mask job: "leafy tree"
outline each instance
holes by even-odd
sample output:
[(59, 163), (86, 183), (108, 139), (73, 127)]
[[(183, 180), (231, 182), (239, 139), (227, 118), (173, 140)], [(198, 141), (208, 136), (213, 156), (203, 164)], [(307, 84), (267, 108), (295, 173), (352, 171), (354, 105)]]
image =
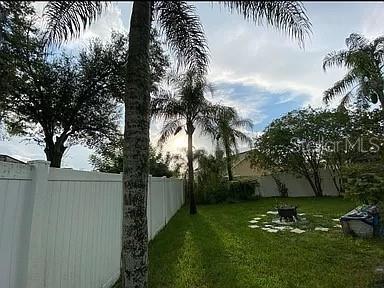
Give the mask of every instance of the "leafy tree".
[[(19, 66), (19, 58), (20, 50), (24, 52), (29, 46), (34, 44), (30, 42), (30, 38), (33, 38), (36, 31), (32, 24), (34, 12), (34, 10), (28, 1), (1, 1), (0, 4), (0, 99), (5, 99), (8, 91), (13, 88), (11, 84), (17, 72), (15, 68)], [(4, 107), (0, 105), (0, 117), (3, 111), (4, 113)]]
[[(126, 79), (128, 57), (129, 35), (119, 32), (112, 32), (111, 39), (108, 43), (104, 44), (96, 40), (90, 48), (96, 51), (101, 49), (105, 55), (109, 60), (109, 66), (111, 70), (111, 74), (109, 75), (111, 88), (113, 89), (114, 96), (123, 101), (126, 93), (124, 86)], [(156, 29), (152, 29), (151, 34), (151, 39), (149, 49), (150, 61), (150, 75), (151, 93), (155, 93), (158, 89), (160, 82), (165, 76), (170, 64), (168, 55), (165, 52), (162, 46), (159, 33)]]
[(251, 119), (242, 119), (235, 110), (231, 108), (232, 109), (222, 109), (217, 115), (215, 119), (213, 129), (210, 129), (210, 133), (217, 142), (220, 148), (225, 151), (227, 171), (228, 175), (228, 179), (231, 181), (233, 180), (232, 167), (232, 158), (233, 152), (238, 153), (238, 142), (248, 143), (250, 147), (252, 144), (252, 139), (239, 129), (243, 128), (248, 129), (252, 129), (253, 125)]
[(17, 72), (11, 82), (12, 88), (8, 92), (2, 103), (5, 108), (5, 121), (7, 128), (12, 135), (23, 135), (36, 142), (45, 146), (44, 152), (52, 167), (60, 167), (62, 158), (64, 153), (70, 145), (81, 143), (93, 148), (104, 141), (112, 141), (117, 131), (119, 115), (115, 100), (108, 85), (108, 78), (110, 71), (107, 60), (100, 51), (95, 50), (88, 53), (83, 52), (76, 58), (64, 55), (48, 58), (44, 51), (42, 43), (36, 37), (34, 46), (19, 55)]
[(340, 105), (344, 106), (349, 103), (352, 97), (357, 97), (360, 102), (369, 103), (374, 103), (380, 102), (382, 107), (384, 107), (384, 81), (382, 73), (383, 64), (384, 42), (384, 37), (379, 37), (372, 41), (359, 34), (352, 33), (346, 40), (347, 49), (331, 52), (323, 59), (323, 67), (324, 71), (333, 66), (340, 67), (345, 67), (348, 71), (344, 78), (338, 81), (330, 88), (324, 92), (323, 100), (327, 103), (338, 95), (343, 95)]
[(216, 113), (221, 106), (212, 104), (204, 98), (204, 94), (209, 91), (212, 92), (212, 88), (205, 78), (200, 74), (196, 74), (194, 70), (189, 70), (184, 74), (171, 79), (175, 87), (175, 94), (167, 93), (167, 91), (162, 91), (152, 102), (152, 113), (155, 119), (158, 118), (165, 120), (159, 141), (160, 145), (164, 143), (172, 136), (177, 134), (184, 129), (188, 137), (188, 150), (187, 154), (188, 164), (188, 190), (190, 201), (190, 214), (194, 214), (197, 212), (196, 205), (195, 196), (193, 188), (194, 180), (193, 155), (193, 135), (197, 126), (203, 131), (207, 131), (207, 128), (211, 126)]
[(302, 175), (310, 184), (316, 196), (322, 196), (322, 192), (320, 172), (322, 165), (322, 159), (325, 147), (318, 141), (320, 132), (318, 129), (316, 114), (312, 108), (305, 110), (295, 110), (278, 119), (274, 120), (264, 131), (262, 135), (256, 139), (253, 162), (261, 165), (267, 168), (278, 169), (282, 171), (288, 171)]
[[(115, 173), (119, 173), (123, 171), (123, 139), (121, 135), (117, 140), (111, 143), (98, 147), (95, 153), (90, 156), (90, 161), (95, 168), (100, 172)], [(173, 155), (168, 152), (164, 155), (160, 152), (155, 149), (154, 147), (150, 146), (149, 167), (149, 172), (152, 176), (156, 177), (160, 177), (164, 176), (168, 177), (177, 176), (178, 172), (171, 169), (170, 167), (173, 159)]]
[(344, 167), (352, 163), (365, 163), (370, 162), (374, 163), (382, 157), (382, 149), (384, 141), (384, 119), (382, 110), (352, 112), (335, 110), (331, 111), (309, 108), (291, 112), (281, 118), (274, 121), (266, 128), (263, 135), (256, 139), (256, 148), (252, 160), (253, 165), (260, 165), (275, 172), (287, 171), (300, 174), (306, 178), (313, 189), (316, 196), (322, 196), (320, 169), (325, 168), (330, 172), (335, 186), (339, 193), (343, 193), (345, 186), (343, 182), (344, 176), (342, 172)]
[[(175, 52), (180, 64), (205, 74), (208, 63), (208, 51), (202, 27), (193, 6), (185, 1), (134, 1), (132, 9), (130, 32), (129, 51), (126, 81), (124, 87), (126, 94), (124, 99), (126, 115), (125, 119), (124, 186), (124, 216), (123, 220), (121, 273), (123, 287), (147, 287), (148, 255), (148, 242), (146, 212), (146, 200), (149, 146), (150, 81), (149, 54), (150, 30), (153, 19), (158, 23), (170, 48)], [(233, 12), (237, 13), (257, 24), (264, 22), (281, 30), (303, 43), (304, 39), (310, 31), (310, 23), (301, 4), (297, 2), (228, 1), (220, 3)], [(45, 11), (48, 21), (48, 39), (56, 43), (69, 38), (80, 33), (82, 28), (86, 28), (103, 10), (103, 2), (95, 1), (78, 2), (66, 1), (49, 1)]]

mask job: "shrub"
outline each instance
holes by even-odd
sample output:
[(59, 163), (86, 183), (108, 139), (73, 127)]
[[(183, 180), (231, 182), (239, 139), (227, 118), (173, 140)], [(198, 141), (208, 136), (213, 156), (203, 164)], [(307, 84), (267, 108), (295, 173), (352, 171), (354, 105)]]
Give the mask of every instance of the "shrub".
[(209, 204), (213, 204), (223, 202), (226, 200), (228, 193), (228, 185), (227, 181), (223, 180), (215, 181), (215, 179), (211, 179), (211, 181), (203, 182), (199, 183), (197, 189), (197, 199), (198, 203)]
[(228, 187), (228, 195), (226, 200), (245, 201), (250, 200), (255, 198), (255, 188), (258, 184), (257, 180), (251, 180), (247, 179), (245, 180), (238, 180), (230, 181)]
[(347, 197), (364, 204), (376, 204), (384, 201), (384, 165), (380, 163), (366, 163), (362, 164), (361, 163), (357, 164), (353, 164), (343, 168), (343, 172), (345, 184), (346, 196)]
[(197, 195), (198, 203), (211, 204), (219, 203), (224, 202), (235, 202), (246, 201), (256, 199), (255, 192), (255, 188), (258, 183), (256, 180), (239, 180), (229, 181), (223, 180), (221, 181), (215, 181), (204, 183), (199, 183), (197, 190)]

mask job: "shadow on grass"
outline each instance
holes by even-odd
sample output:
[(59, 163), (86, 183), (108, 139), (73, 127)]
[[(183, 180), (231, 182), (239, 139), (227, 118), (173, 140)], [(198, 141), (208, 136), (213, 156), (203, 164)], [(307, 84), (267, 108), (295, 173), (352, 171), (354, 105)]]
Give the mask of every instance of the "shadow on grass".
[(178, 215), (160, 234), (151, 244), (150, 253), (150, 287), (222, 287), (217, 283), (229, 282), (228, 287), (244, 287), (240, 280), (236, 280), (239, 271), (235, 265), (233, 265), (229, 251), (227, 251), (221, 237), (213, 227), (211, 222), (206, 217), (200, 213), (193, 216), (188, 215), (186, 211), (180, 211), (182, 215)]

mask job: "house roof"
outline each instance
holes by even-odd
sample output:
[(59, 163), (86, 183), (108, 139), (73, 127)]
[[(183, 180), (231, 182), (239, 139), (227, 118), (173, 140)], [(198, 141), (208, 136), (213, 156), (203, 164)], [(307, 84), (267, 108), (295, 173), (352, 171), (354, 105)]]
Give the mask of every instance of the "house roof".
[(2, 154), (0, 154), (0, 161), (5, 162), (17, 163), (22, 164), (26, 164), (26, 163), (22, 161), (8, 155)]

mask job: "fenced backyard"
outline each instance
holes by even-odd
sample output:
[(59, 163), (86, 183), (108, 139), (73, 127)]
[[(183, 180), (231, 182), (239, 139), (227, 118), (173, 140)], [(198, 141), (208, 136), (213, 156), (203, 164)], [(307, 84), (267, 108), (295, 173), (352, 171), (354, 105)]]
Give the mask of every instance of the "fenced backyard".
[[(119, 276), (120, 260), (122, 205), (122, 175), (52, 168), (48, 168), (48, 161), (31, 161), (28, 165), (0, 162), (0, 288), (51, 288), (55, 287), (68, 288), (79, 287), (83, 288), (111, 287)], [(148, 182), (149, 186), (147, 208), (149, 238), (152, 239), (161, 230), (184, 203), (183, 180), (170, 178), (149, 177)]]
[[(274, 224), (271, 220), (277, 216), (265, 213), (274, 208), (281, 199), (267, 198), (245, 203), (206, 205), (200, 206), (198, 215), (191, 217), (186, 209), (181, 209), (169, 223), (150, 244), (150, 288), (172, 287), (177, 288), (212, 288), (216, 287), (227, 288), (285, 288), (289, 287), (306, 288), (337, 288), (346, 287), (363, 288), (384, 287), (384, 242), (379, 239), (359, 239), (344, 235), (333, 219), (339, 217), (356, 205), (342, 198), (326, 197), (323, 198), (294, 198), (284, 199), (285, 203), (298, 205), (299, 213), (305, 213), (308, 221), (302, 234), (297, 234), (287, 230), (272, 233), (261, 229), (264, 223)], [(259, 228), (251, 229), (248, 221), (255, 217), (259, 217)], [(317, 231), (316, 226), (329, 227), (329, 231)]]

